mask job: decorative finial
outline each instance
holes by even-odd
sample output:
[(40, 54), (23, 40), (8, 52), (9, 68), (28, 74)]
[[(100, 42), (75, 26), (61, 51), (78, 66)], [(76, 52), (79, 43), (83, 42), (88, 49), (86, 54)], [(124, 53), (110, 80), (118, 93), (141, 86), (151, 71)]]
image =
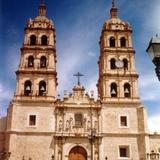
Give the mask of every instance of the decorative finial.
[(79, 73), (73, 75), (76, 76), (78, 80), (78, 83), (77, 83), (80, 87), (80, 77), (84, 76), (84, 75), (78, 72)]
[(41, 0), (41, 3), (39, 7), (39, 16), (46, 16), (46, 7), (44, 1), (45, 0)]
[(115, 0), (112, 0), (112, 7), (110, 11), (111, 18), (117, 18), (118, 17), (117, 14), (117, 9), (115, 5)]
[(114, 9), (115, 5), (115, 0), (112, 0), (112, 6)]
[(44, 0), (41, 0), (41, 4), (44, 4)]

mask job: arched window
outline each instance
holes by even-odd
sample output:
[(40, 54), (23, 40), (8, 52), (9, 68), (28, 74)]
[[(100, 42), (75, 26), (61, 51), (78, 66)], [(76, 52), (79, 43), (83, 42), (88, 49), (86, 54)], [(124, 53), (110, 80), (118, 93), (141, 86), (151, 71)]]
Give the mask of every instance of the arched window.
[(126, 69), (128, 69), (128, 60), (127, 59), (123, 59), (124, 67)]
[(123, 36), (120, 40), (120, 46), (122, 47), (126, 47), (126, 40)]
[(111, 37), (109, 41), (110, 43), (110, 47), (115, 47), (115, 38), (113, 37)]
[(46, 64), (47, 60), (45, 56), (42, 56), (40, 60), (40, 66), (41, 68), (45, 68), (46, 66)]
[(46, 82), (44, 81), (40, 81), (39, 84), (39, 96), (45, 96), (46, 94)]
[(48, 41), (48, 39), (46, 35), (43, 35), (41, 38), (41, 44), (43, 45), (47, 45)]
[(31, 95), (32, 89), (32, 85), (31, 81), (27, 80), (26, 82), (25, 80), (24, 89), (24, 95), (27, 96)]
[(28, 67), (34, 67), (34, 57), (33, 56), (29, 56), (28, 59)]
[(129, 83), (125, 83), (124, 86), (124, 97), (131, 97), (131, 93), (130, 84)]
[(35, 35), (31, 35), (30, 38), (30, 45), (36, 45), (36, 36)]
[(110, 68), (112, 69), (116, 69), (116, 64), (115, 66), (116, 61), (113, 57), (110, 61)]
[(116, 83), (112, 83), (111, 85), (110, 94), (111, 92), (111, 97), (117, 97), (117, 84)]

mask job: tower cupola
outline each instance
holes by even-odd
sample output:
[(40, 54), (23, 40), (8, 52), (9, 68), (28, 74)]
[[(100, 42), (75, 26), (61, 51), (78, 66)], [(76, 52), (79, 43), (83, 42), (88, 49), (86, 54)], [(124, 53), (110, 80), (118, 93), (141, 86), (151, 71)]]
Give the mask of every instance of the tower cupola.
[(42, 0), (40, 5), (39, 8), (39, 16), (46, 16), (46, 7), (44, 1), (45, 0)]
[(110, 9), (110, 13), (111, 19), (116, 18), (118, 18), (118, 13), (117, 15), (118, 11), (118, 10), (115, 5), (115, 1), (113, 0), (112, 3), (112, 8)]

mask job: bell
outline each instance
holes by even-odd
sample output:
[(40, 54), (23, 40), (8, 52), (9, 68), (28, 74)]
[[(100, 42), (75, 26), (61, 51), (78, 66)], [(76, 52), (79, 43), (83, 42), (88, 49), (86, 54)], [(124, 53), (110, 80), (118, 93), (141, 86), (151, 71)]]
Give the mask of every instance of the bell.
[(31, 60), (29, 63), (29, 66), (33, 66), (33, 62)]
[(43, 86), (41, 86), (40, 90), (43, 91), (45, 91), (45, 87)]
[(28, 85), (26, 88), (26, 91), (30, 91), (31, 89), (30, 85), (29, 87)]
[(115, 95), (116, 93), (115, 89), (112, 89), (111, 92), (112, 95)]
[(128, 94), (129, 92), (128, 88), (125, 88), (124, 93)]
[(41, 65), (43, 68), (45, 66), (44, 62), (42, 62)]

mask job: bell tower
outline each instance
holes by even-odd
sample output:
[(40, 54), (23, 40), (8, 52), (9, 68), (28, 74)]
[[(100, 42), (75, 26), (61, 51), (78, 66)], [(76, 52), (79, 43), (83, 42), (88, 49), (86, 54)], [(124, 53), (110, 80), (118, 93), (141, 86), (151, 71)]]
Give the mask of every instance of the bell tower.
[(112, 6), (110, 10), (110, 19), (108, 20), (104, 23), (100, 38), (100, 55), (98, 63), (99, 67), (99, 71), (98, 90), (100, 97), (104, 102), (117, 101), (139, 101), (139, 98), (137, 88), (137, 84), (138, 74), (136, 73), (134, 59), (135, 52), (132, 46), (132, 30), (129, 24), (129, 23), (123, 21), (119, 19), (118, 15), (118, 11), (115, 5), (115, 1), (112, 1)]
[[(54, 25), (52, 21), (46, 17), (46, 6), (42, 0), (39, 9), (39, 15), (33, 19), (29, 19), (24, 30), (24, 41), (21, 50), (21, 55), (19, 67), (16, 73), (16, 89), (15, 94), (11, 102), (10, 102), (7, 114), (7, 134), (5, 148), (12, 153), (10, 157), (11, 160), (17, 159), (45, 159), (43, 158), (50, 159), (52, 151), (49, 147), (52, 141), (52, 134), (54, 131), (55, 127), (53, 109), (54, 111), (54, 104), (56, 100), (57, 74), (56, 69), (56, 49), (55, 30)], [(19, 145), (22, 147), (14, 147)], [(30, 137), (29, 139), (27, 136), (28, 134)]]
[(15, 99), (25, 99), (27, 98), (35, 100), (45, 99), (46, 100), (54, 100), (55, 98), (57, 82), (56, 61), (55, 34), (55, 30), (54, 25), (52, 21), (46, 17), (46, 7), (44, 3), (44, 1), (42, 1), (39, 7), (39, 15), (34, 19), (29, 19), (25, 28), (24, 32), (25, 32), (23, 45), (21, 49), (21, 58), (19, 68), (16, 73), (17, 77), (17, 84), (16, 88)]

